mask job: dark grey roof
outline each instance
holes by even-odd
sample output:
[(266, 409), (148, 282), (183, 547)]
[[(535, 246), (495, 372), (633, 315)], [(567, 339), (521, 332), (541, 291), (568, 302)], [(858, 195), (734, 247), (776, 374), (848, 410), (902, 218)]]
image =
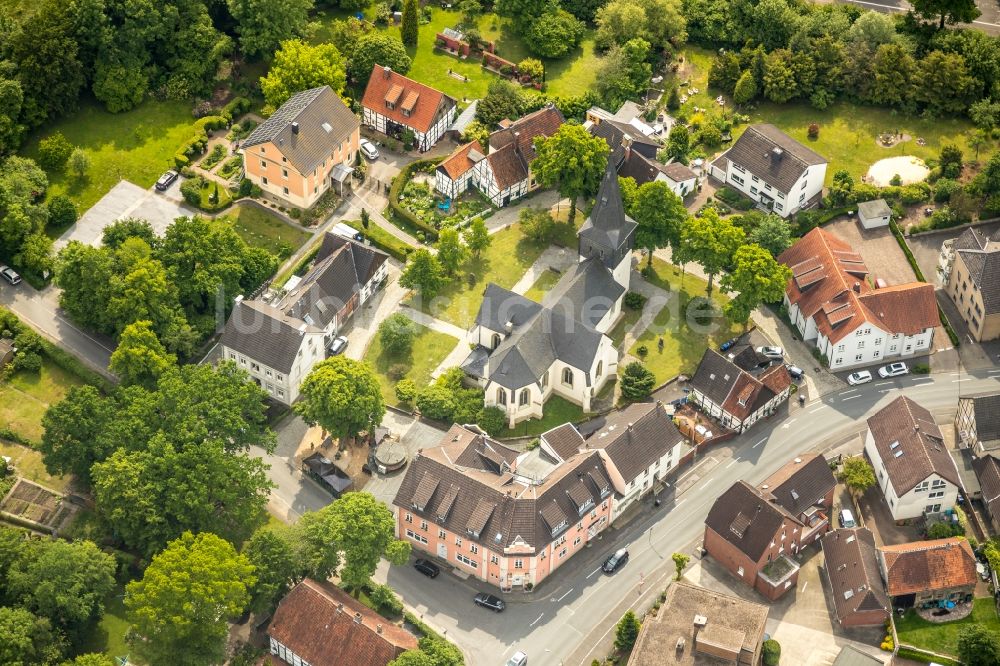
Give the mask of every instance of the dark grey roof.
[(577, 429), (571, 423), (567, 423), (550, 430), (542, 434), (541, 438), (561, 459), (565, 460), (578, 452), (580, 448), (584, 445), (584, 439)]
[(603, 138), (612, 149), (622, 146), (627, 136), (633, 152), (639, 153), (647, 157), (655, 159), (660, 144), (645, 135), (632, 125), (611, 119), (606, 119), (592, 126), (590, 130), (592, 135)]
[(868, 654), (851, 645), (845, 645), (831, 666), (882, 666), (886, 663), (884, 660)]
[(994, 235), (992, 239), (988, 240), (973, 228), (969, 228), (954, 242), (954, 249), (962, 258), (968, 270), (971, 279), (980, 291), (986, 316), (1000, 312), (1000, 239), (1000, 232)]
[(630, 242), (637, 224), (624, 211), (615, 163), (610, 159), (598, 192), (595, 205), (579, 232), (579, 236), (611, 250), (617, 251)]
[(552, 291), (546, 301), (552, 309), (595, 327), (625, 292), (625, 287), (618, 283), (609, 269), (596, 256), (575, 264), (570, 269), (569, 275), (561, 280), (557, 291)]
[(858, 203), (858, 211), (861, 216), (868, 219), (891, 216), (892, 210), (884, 199), (877, 199)]
[(881, 610), (888, 619), (890, 604), (880, 573), (875, 539), (871, 531), (866, 528), (835, 529), (822, 537), (821, 544), (824, 555), (824, 565), (832, 589), (837, 616), (841, 622), (848, 621), (853, 613)]
[(1000, 392), (985, 392), (976, 394), (960, 396), (964, 399), (971, 399), (973, 403), (973, 411), (976, 423), (976, 435), (980, 443), (1000, 439)]
[(836, 487), (836, 480), (825, 458), (819, 452), (796, 457), (765, 480), (760, 487), (773, 495), (776, 501), (794, 516), (799, 516), (812, 506), (825, 505), (826, 496)]
[(626, 482), (632, 481), (651, 465), (672, 450), (676, 444), (684, 442), (684, 438), (674, 425), (672, 419), (660, 403), (637, 403), (607, 415), (603, 429), (590, 436), (586, 443), (590, 449), (604, 449), (606, 453)]
[(506, 324), (510, 322), (516, 327), (522, 325), (532, 318), (541, 310), (542, 306), (516, 293), (501, 287), (493, 283), (489, 283), (484, 291), (482, 302), (474, 324), (502, 333), (505, 331)]
[[(328, 85), (299, 92), (291, 97), (264, 122), (258, 126), (242, 144), (244, 149), (272, 141), (292, 166), (301, 174), (309, 174), (315, 169), (360, 126), (359, 120)], [(293, 132), (292, 122), (298, 123), (298, 134)]]
[(991, 516), (1000, 520), (1000, 459), (992, 455), (986, 455), (973, 460), (972, 464), (981, 488), (983, 502), (987, 507)]
[(725, 157), (731, 162), (742, 167), (787, 194), (808, 167), (816, 165), (825, 164), (829, 161), (787, 135), (772, 124), (750, 125), (729, 150), (725, 153)]
[(667, 177), (676, 182), (683, 182), (689, 180), (696, 179), (697, 175), (687, 166), (679, 162), (671, 162), (662, 166), (662, 171)]
[(221, 344), (276, 370), (289, 373), (299, 352), (306, 333), (320, 333), (319, 329), (287, 316), (281, 311), (267, 304), (257, 301), (241, 301), (235, 305), (221, 337)]
[(485, 369), (489, 358), (490, 350), (481, 345), (476, 345), (471, 351), (468, 357), (462, 363), (460, 367), (467, 374), (473, 377), (480, 378), (485, 378)]
[(740, 368), (718, 353), (711, 349), (707, 349), (704, 354), (694, 376), (690, 381), (689, 386), (703, 394), (716, 404), (722, 407), (740, 375)]
[(737, 481), (716, 499), (704, 523), (722, 538), (734, 546), (753, 561), (758, 562), (777, 535), (786, 519), (798, 521), (760, 491), (744, 481)]
[(741, 351), (735, 354), (732, 360), (735, 365), (743, 370), (750, 371), (757, 369), (762, 363), (769, 360), (757, 353), (753, 346), (748, 345)]

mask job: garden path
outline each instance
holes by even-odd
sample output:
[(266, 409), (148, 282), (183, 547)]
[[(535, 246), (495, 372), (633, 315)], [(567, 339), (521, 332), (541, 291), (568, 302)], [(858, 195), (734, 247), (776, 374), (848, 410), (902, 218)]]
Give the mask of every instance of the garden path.
[(374, 204), (363, 196), (357, 191), (353, 191), (346, 201), (348, 208), (341, 217), (359, 218), (361, 208), (367, 209), (372, 220), (380, 227), (398, 239), (414, 247), (423, 247), (416, 239), (388, 221), (380, 212), (384, 205)]
[[(564, 272), (577, 262), (578, 254), (565, 248), (549, 246), (542, 254), (529, 268), (525, 273), (510, 290), (522, 296), (529, 290), (543, 273), (551, 268), (560, 273)], [(549, 293), (557, 291), (556, 285)]]
[(463, 329), (450, 323), (443, 321), (404, 305), (398, 310), (415, 322), (431, 329), (457, 338), (458, 342), (453, 349), (431, 373), (431, 377), (435, 379), (448, 369), (459, 366), (469, 354), (469, 346), (465, 339), (467, 332)]
[(560, 197), (557, 191), (550, 189), (540, 191), (533, 195), (516, 203), (500, 209), (485, 221), (490, 234), (495, 234), (517, 222), (521, 210), (526, 207), (540, 207), (548, 209), (565, 202)]
[(622, 347), (623, 350), (628, 350), (654, 320), (660, 312), (676, 295), (646, 281), (639, 272), (633, 271), (631, 277), (630, 290), (642, 294), (646, 299), (642, 313), (633, 327), (626, 333)]

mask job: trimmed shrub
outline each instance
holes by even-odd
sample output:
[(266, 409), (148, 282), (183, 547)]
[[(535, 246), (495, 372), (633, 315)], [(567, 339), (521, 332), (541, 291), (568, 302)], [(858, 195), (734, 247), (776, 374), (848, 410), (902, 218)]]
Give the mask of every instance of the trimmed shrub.
[(763, 642), (762, 658), (764, 666), (778, 666), (781, 654), (781, 646), (775, 639), (769, 639)]
[(443, 158), (435, 158), (433, 159), (416, 161), (404, 168), (394, 179), (389, 192), (389, 204), (391, 211), (422, 232), (426, 238), (433, 242), (437, 240), (438, 234), (437, 230), (400, 205), (400, 196), (406, 184), (417, 171), (424, 170), (429, 170), (441, 162)]
[(201, 184), (198, 178), (193, 178), (184, 181), (180, 187), (181, 194), (187, 203), (194, 206), (200, 206), (201, 200)]
[(637, 292), (630, 291), (624, 296), (623, 303), (627, 308), (634, 310), (640, 310), (644, 305), (647, 299), (643, 295)]
[(249, 111), (251, 107), (251, 103), (249, 99), (245, 97), (236, 97), (224, 106), (219, 115), (226, 119), (226, 123), (229, 124), (235, 119), (243, 115)]
[(478, 414), (476, 421), (478, 425), (490, 435), (494, 437), (502, 433), (507, 426), (507, 419), (506, 414), (503, 409), (495, 406), (484, 407)]
[(38, 164), (47, 171), (57, 171), (62, 169), (67, 162), (74, 147), (61, 132), (56, 132), (51, 135), (40, 140), (38, 148), (39, 155), (38, 160)]
[(411, 403), (417, 394), (417, 388), (415, 383), (409, 379), (403, 379), (398, 382), (395, 388), (395, 393), (396, 397), (400, 402), (407, 403)]

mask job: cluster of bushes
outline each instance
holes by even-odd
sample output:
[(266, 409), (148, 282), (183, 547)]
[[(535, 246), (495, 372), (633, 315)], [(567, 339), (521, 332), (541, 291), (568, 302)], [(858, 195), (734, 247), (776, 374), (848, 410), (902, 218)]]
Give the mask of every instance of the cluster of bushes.
[(194, 122), (194, 134), (175, 152), (174, 163), (179, 169), (189, 166), (193, 158), (204, 154), (209, 140), (209, 132), (227, 127), (229, 123), (224, 116), (213, 115), (202, 117)]
[(232, 123), (236, 119), (250, 111), (251, 107), (251, 102), (247, 97), (238, 96), (233, 99), (224, 106), (218, 115), (225, 119), (227, 125)]
[(422, 232), (427, 240), (432, 241), (436, 240), (438, 236), (438, 230), (425, 222), (404, 207), (399, 204), (400, 196), (405, 186), (410, 180), (414, 173), (421, 171), (431, 171), (441, 162), (441, 158), (416, 161), (405, 167), (394, 179), (389, 192), (389, 205), (392, 212)]
[(727, 187), (721, 187), (715, 192), (715, 197), (734, 209), (742, 211), (748, 211), (754, 207), (754, 202), (746, 196), (731, 188)]
[(418, 390), (414, 398), (415, 404), (421, 415), (431, 419), (449, 423), (475, 423), (483, 409), (484, 392), (477, 388), (466, 388), (463, 383), (466, 374), (459, 368), (450, 368), (427, 387)]

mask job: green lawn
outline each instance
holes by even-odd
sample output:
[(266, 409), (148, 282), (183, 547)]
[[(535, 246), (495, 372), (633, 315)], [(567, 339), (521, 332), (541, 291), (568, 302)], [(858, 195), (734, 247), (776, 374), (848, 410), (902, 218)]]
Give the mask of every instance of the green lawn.
[(49, 405), (61, 400), (71, 387), (81, 385), (81, 381), (44, 357), (42, 367), (39, 373), (18, 372), (9, 380), (0, 381), (0, 425), (9, 428), (24, 437), (32, 441), (40, 441), (43, 431), (41, 420)]
[(543, 417), (539, 419), (533, 419), (517, 424), (514, 428), (503, 431), (499, 436), (503, 438), (538, 435), (567, 422), (578, 422), (584, 419), (587, 415), (581, 407), (553, 394), (544, 404)]
[[(692, 298), (704, 297), (707, 285), (702, 279), (691, 275), (682, 275), (680, 269), (655, 257), (653, 263), (655, 274), (648, 278), (649, 282), (674, 293), (676, 301), (672, 300), (654, 319), (652, 325), (638, 339), (628, 352), (638, 358), (637, 348), (644, 344), (649, 352), (642, 362), (655, 373), (658, 385), (681, 373), (693, 374), (706, 348), (731, 338), (742, 330), (740, 326), (731, 324), (720, 312), (709, 319), (692, 316), (697, 312), (693, 307), (689, 315), (688, 308)], [(720, 293), (716, 284), (711, 298), (719, 310), (728, 299)], [(661, 337), (664, 341), (663, 352), (658, 349), (658, 341)]]
[(234, 228), (244, 241), (253, 246), (265, 249), (283, 258), (288, 257), (303, 245), (311, 236), (309, 232), (290, 225), (273, 214), (253, 204), (236, 204), (227, 218), (233, 222)]
[[(769, 122), (830, 160), (825, 180), (829, 186), (835, 171), (845, 168), (858, 180), (875, 161), (893, 156), (914, 155), (923, 159), (936, 158), (943, 144), (957, 144), (971, 161), (976, 152), (968, 147), (967, 136), (973, 126), (967, 119), (954, 117), (927, 119), (916, 116), (909, 116), (887, 108), (862, 106), (845, 102), (836, 103), (824, 110), (818, 110), (803, 102), (777, 104), (763, 102), (749, 112), (751, 123)], [(699, 89), (699, 93), (689, 98), (683, 107), (691, 121), (697, 115), (694, 106), (702, 107), (704, 117), (719, 113), (720, 108), (715, 101), (718, 91), (708, 91), (708, 73), (714, 52), (689, 46), (684, 49), (685, 63), (678, 78), (689, 81), (691, 85), (679, 89), (682, 94), (692, 87)], [(878, 134), (900, 130), (914, 138), (887, 149), (877, 143)], [(819, 137), (813, 141), (806, 137), (810, 123), (819, 124)], [(984, 162), (995, 149), (995, 145), (981, 150), (980, 161)], [(734, 141), (746, 128), (745, 124), (733, 130)], [(925, 139), (925, 146), (918, 145), (916, 138)], [(732, 101), (728, 100), (727, 108), (732, 108)]]
[(410, 354), (402, 357), (388, 354), (383, 349), (378, 335), (374, 336), (364, 356), (364, 360), (375, 369), (383, 396), (387, 404), (398, 405), (400, 401), (395, 397), (395, 386), (398, 381), (389, 376), (390, 369), (397, 364), (403, 371), (401, 378), (411, 379), (418, 387), (425, 387), (431, 381), (431, 374), (455, 347), (459, 341), (455, 338), (415, 323), (418, 332)]
[(544, 270), (524, 295), (527, 298), (536, 302), (541, 302), (546, 294), (557, 284), (561, 277), (561, 274), (551, 269)]
[[(420, 26), (417, 46), (406, 48), (413, 62), (407, 76), (444, 92), (461, 101), (483, 97), (494, 75), (481, 67), (479, 57), (461, 60), (434, 48), (435, 35), (446, 28), (454, 28), (461, 20), (461, 13), (432, 6), (432, 18), (429, 24)], [(581, 45), (565, 58), (557, 60), (541, 59), (545, 64), (547, 92), (554, 95), (577, 95), (587, 91), (596, 79), (597, 64), (600, 58), (595, 51), (592, 30), (588, 32)], [(509, 22), (487, 13), (479, 21), (479, 29), (482, 37), (496, 42), (496, 54), (515, 63), (527, 57), (535, 57), (528, 50), (525, 42)], [(345, 18), (349, 13), (339, 10), (319, 10), (314, 17), (320, 26), (313, 36), (314, 43), (328, 41), (330, 37), (329, 25), (333, 20)], [(383, 28), (398, 37), (400, 32), (398, 26)], [(453, 73), (467, 77), (468, 82), (449, 74), (449, 68)], [(372, 19), (373, 11), (370, 7), (366, 12), (367, 18)]]
[(922, 619), (910, 608), (901, 619), (894, 615), (894, 620), (900, 643), (905, 644), (948, 655), (957, 655), (957, 641), (960, 631), (967, 626), (977, 623), (996, 633), (1000, 631), (1000, 622), (992, 598), (980, 598), (974, 600), (974, 607), (971, 615), (963, 619), (941, 624), (931, 623)]
[(464, 328), (471, 326), (482, 300), (482, 295), (488, 283), (492, 282), (509, 290), (539, 257), (548, 245), (529, 240), (522, 233), (520, 223), (516, 224), (491, 236), (491, 246), (477, 259), (470, 259), (430, 303), (421, 303), (417, 297), (411, 297), (410, 304), (436, 317)]
[(101, 653), (113, 658), (129, 655), (130, 663), (137, 663), (136, 656), (125, 641), (125, 635), (130, 625), (125, 618), (125, 610), (123, 602), (124, 586), (120, 585), (104, 601), (105, 613), (95, 629), (86, 637), (80, 648), (81, 653)]
[(23, 152), (29, 157), (37, 158), (38, 140), (56, 131), (62, 132), (73, 145), (83, 148), (91, 158), (90, 172), (82, 181), (62, 173), (49, 173), (50, 194), (66, 193), (73, 199), (82, 214), (123, 178), (143, 187), (151, 187), (162, 173), (173, 166), (173, 156), (178, 147), (193, 134), (190, 102), (161, 102), (148, 100), (132, 111), (116, 114), (105, 111), (96, 102), (84, 100), (76, 113), (46, 124), (44, 130), (32, 136)]
[(642, 309), (634, 309), (627, 307), (622, 307), (622, 315), (616, 325), (608, 334), (616, 347), (620, 347), (623, 343), (626, 335), (631, 330), (641, 317), (642, 313)]

